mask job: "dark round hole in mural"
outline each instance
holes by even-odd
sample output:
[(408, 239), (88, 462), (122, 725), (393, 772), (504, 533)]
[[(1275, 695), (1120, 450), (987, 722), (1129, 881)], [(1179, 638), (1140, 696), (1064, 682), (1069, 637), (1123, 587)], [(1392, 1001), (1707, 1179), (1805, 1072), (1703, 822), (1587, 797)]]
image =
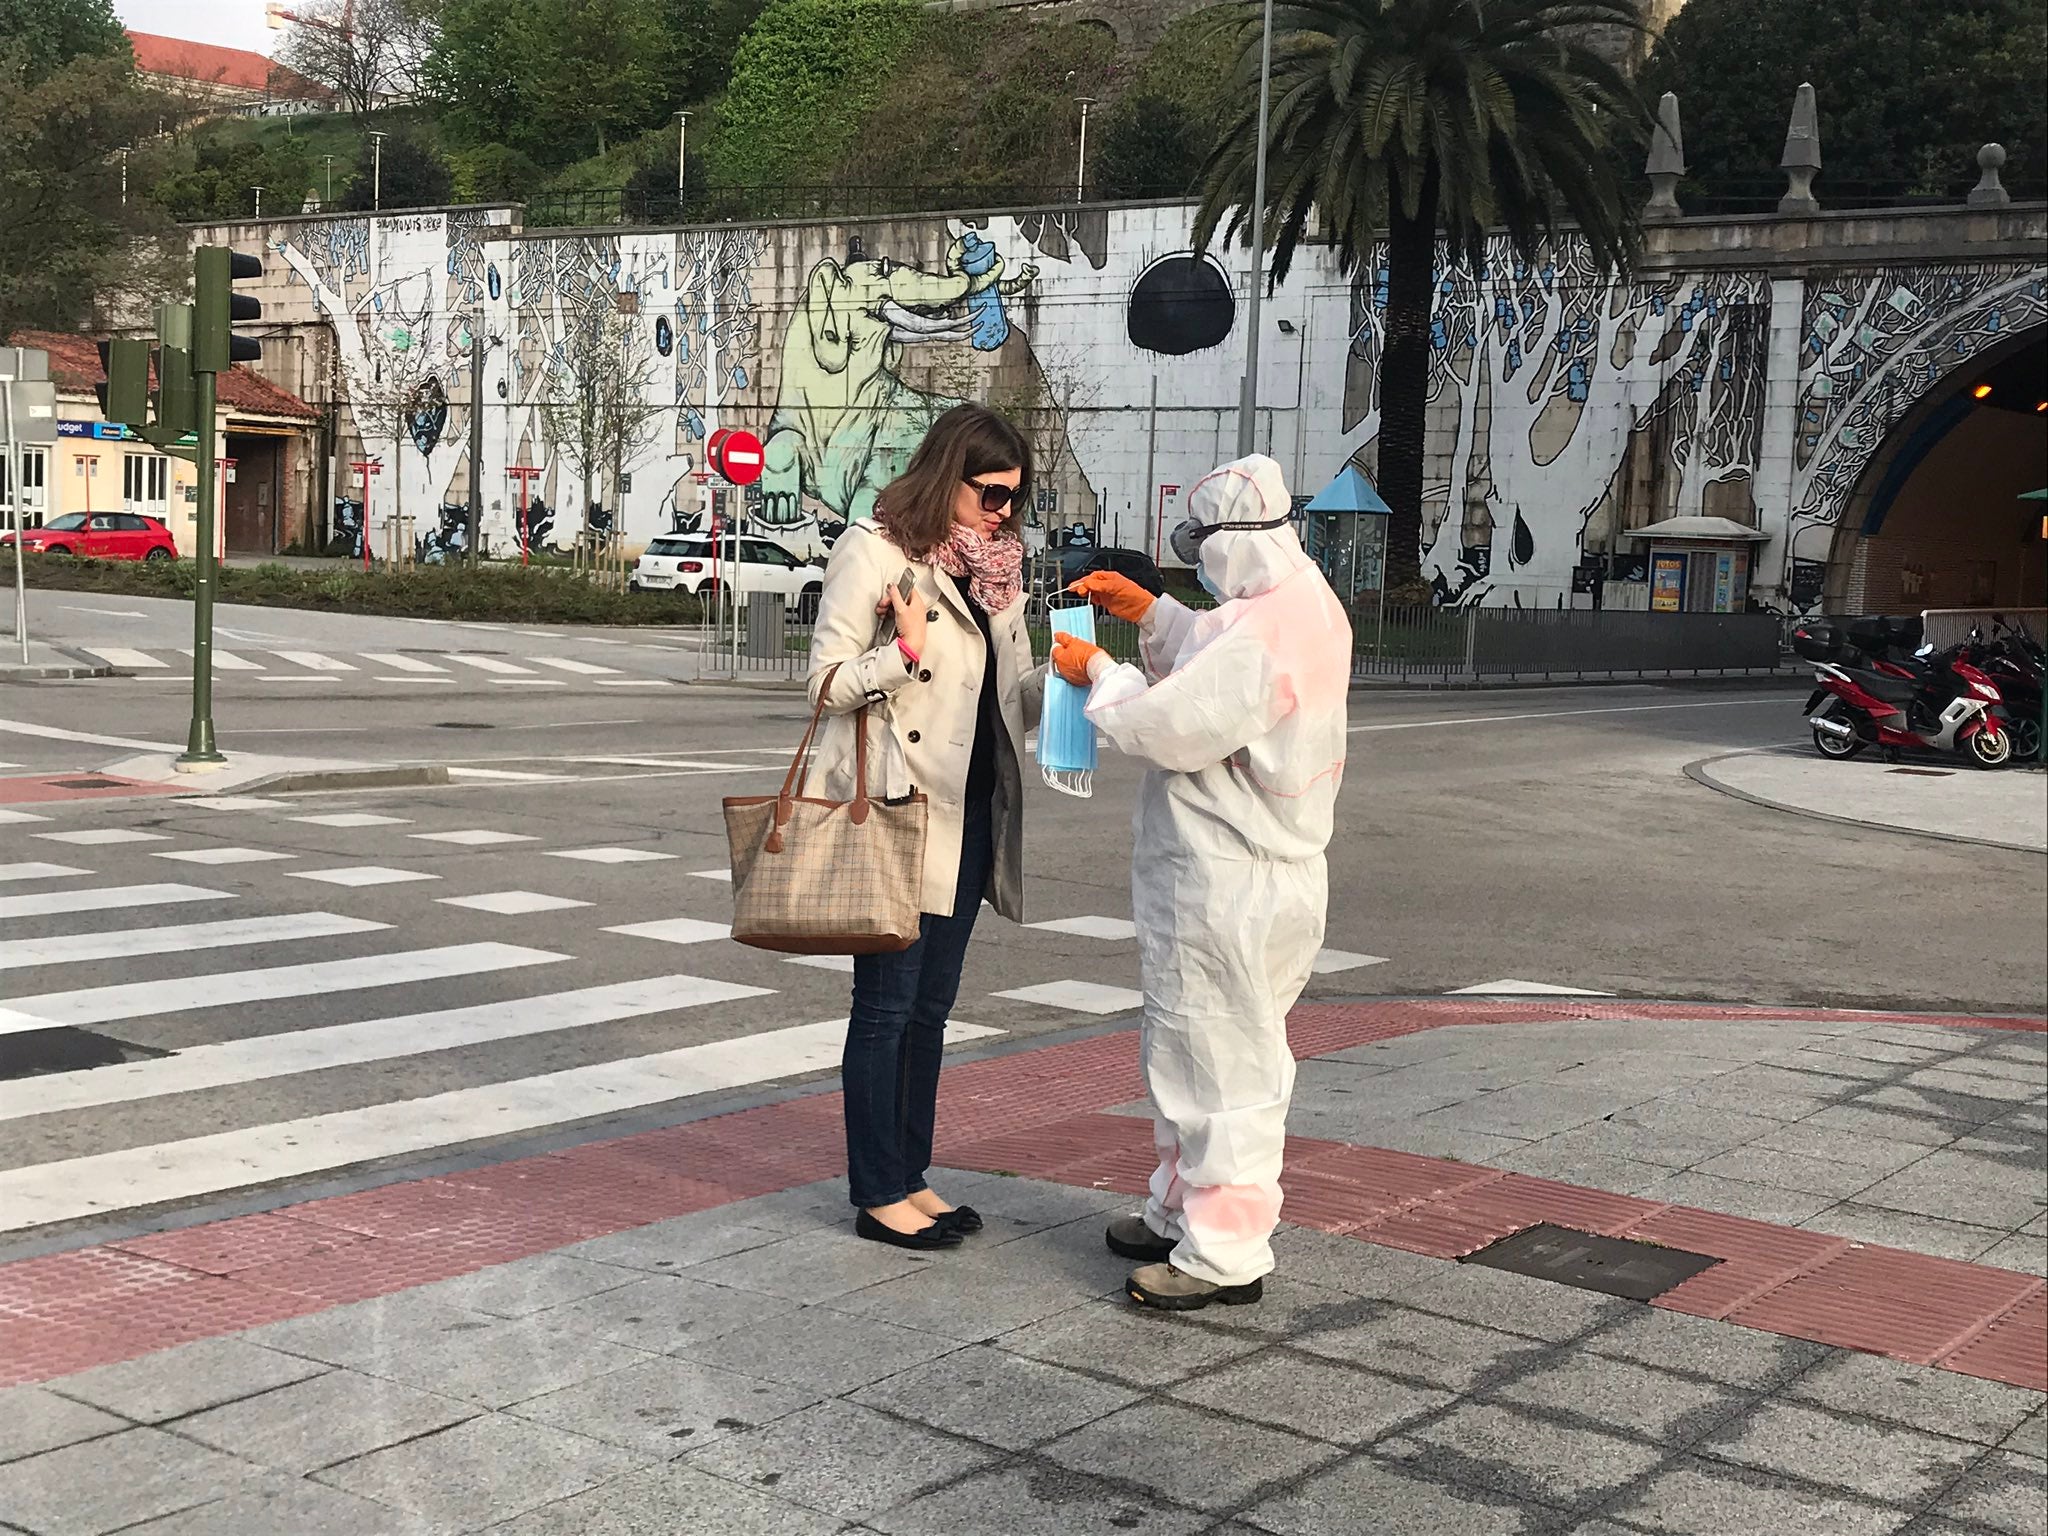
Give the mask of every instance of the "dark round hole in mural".
[(1191, 252), (1158, 259), (1140, 276), (1131, 293), (1128, 309), (1128, 333), (1132, 344), (1144, 351), (1170, 356), (1183, 356), (1216, 346), (1228, 336), (1234, 324), (1235, 306), (1228, 277), (1214, 260)]

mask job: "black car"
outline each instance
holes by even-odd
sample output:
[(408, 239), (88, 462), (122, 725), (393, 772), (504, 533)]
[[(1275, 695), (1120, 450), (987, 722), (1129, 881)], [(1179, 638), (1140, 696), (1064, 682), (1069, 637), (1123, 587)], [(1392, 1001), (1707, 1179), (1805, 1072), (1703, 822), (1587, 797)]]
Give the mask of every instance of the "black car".
[(1096, 571), (1108, 571), (1126, 578), (1156, 597), (1164, 593), (1165, 586), (1154, 561), (1142, 551), (1118, 548), (1092, 548), (1083, 546), (1067, 548), (1061, 552), (1060, 567), (1063, 585), (1070, 584), (1085, 574)]

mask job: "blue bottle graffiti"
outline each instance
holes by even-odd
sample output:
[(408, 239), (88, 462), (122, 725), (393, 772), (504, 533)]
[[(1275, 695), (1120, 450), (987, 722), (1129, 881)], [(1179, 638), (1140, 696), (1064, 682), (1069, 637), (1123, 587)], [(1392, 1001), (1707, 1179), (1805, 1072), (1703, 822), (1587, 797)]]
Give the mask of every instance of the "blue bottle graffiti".
[[(991, 351), (999, 349), (1009, 338), (1010, 329), (998, 285), (992, 284), (967, 298), (967, 307), (971, 323), (970, 345), (976, 350)], [(994, 245), (971, 230), (962, 237), (961, 269), (966, 275), (978, 277), (990, 271), (999, 259)]]

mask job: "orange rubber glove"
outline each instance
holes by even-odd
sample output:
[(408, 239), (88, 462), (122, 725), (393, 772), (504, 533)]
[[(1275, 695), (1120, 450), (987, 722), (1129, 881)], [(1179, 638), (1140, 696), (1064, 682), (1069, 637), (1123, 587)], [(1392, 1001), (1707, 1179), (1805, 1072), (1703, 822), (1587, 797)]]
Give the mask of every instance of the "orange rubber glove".
[(1087, 597), (1094, 604), (1113, 616), (1134, 623), (1141, 623), (1153, 607), (1155, 599), (1139, 585), (1122, 576), (1105, 571), (1087, 573), (1069, 586), (1069, 592)]
[(1064, 633), (1056, 633), (1050, 660), (1059, 675), (1074, 686), (1085, 689), (1091, 686), (1090, 666), (1093, 659), (1098, 656), (1108, 657), (1101, 647)]

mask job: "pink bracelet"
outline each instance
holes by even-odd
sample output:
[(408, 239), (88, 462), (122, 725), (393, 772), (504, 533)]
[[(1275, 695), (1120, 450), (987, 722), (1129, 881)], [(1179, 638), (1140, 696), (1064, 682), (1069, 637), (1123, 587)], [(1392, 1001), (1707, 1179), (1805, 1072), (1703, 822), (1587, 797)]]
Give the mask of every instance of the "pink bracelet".
[(919, 653), (911, 649), (906, 642), (899, 637), (894, 642), (896, 646), (907, 659), (910, 665), (915, 666), (919, 663), (920, 659)]

